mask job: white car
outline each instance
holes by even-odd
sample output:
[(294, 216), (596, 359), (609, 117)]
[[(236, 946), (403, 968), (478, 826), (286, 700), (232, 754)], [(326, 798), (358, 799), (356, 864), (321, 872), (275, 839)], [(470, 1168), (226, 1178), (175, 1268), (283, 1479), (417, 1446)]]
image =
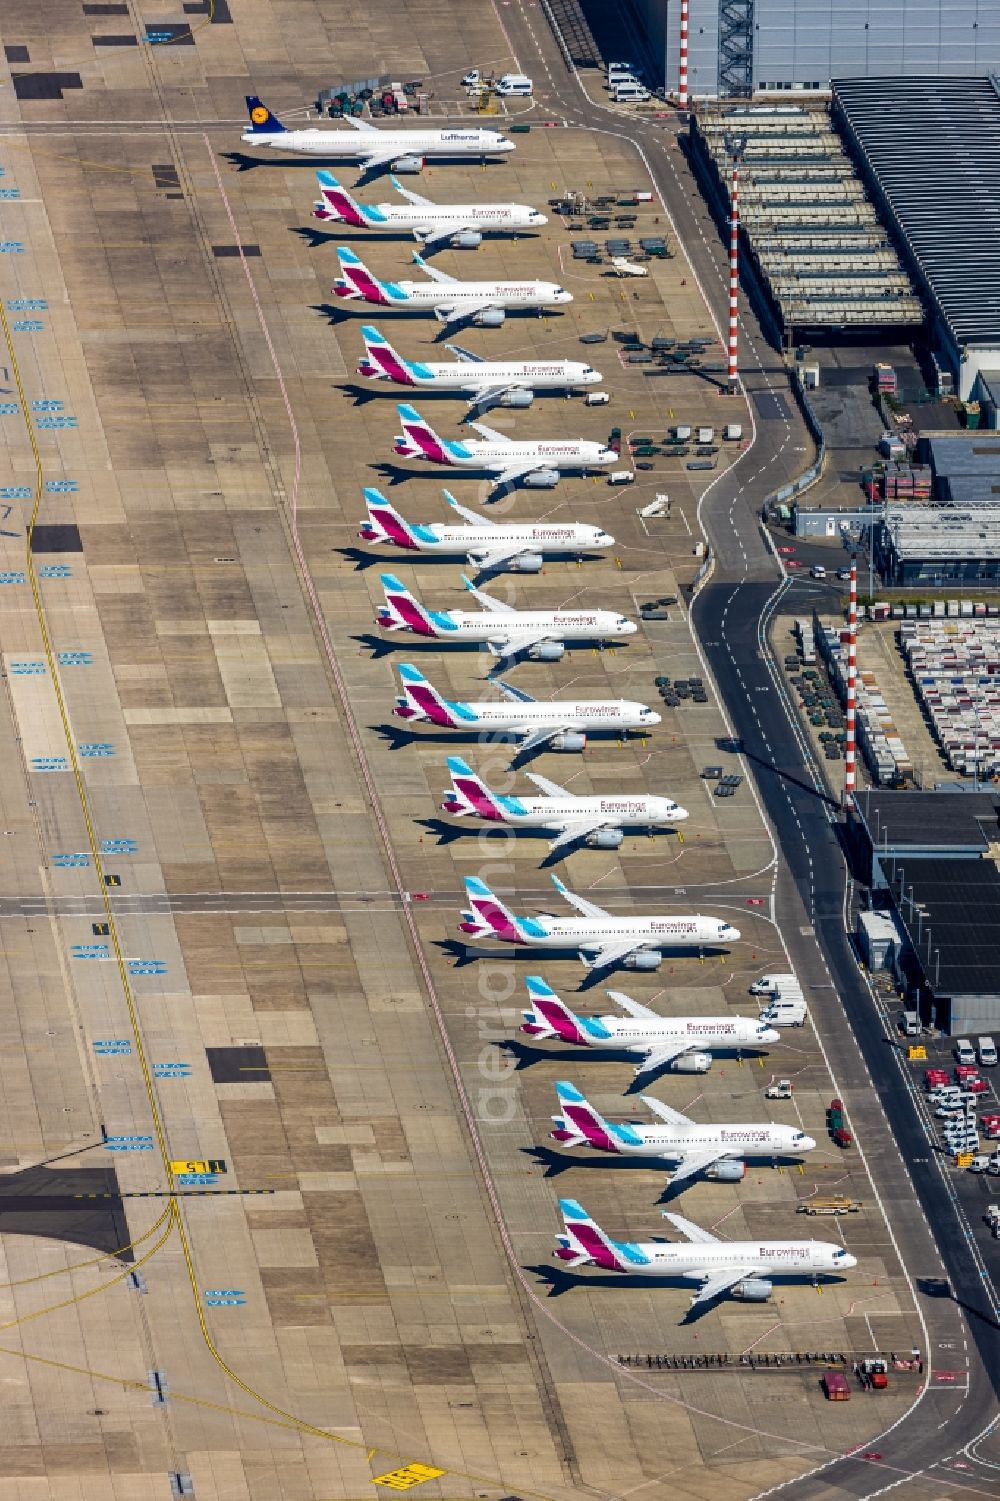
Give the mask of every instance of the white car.
[(810, 576), (815, 579), (825, 579), (827, 576), (827, 571), (824, 565), (816, 564), (810, 568)]

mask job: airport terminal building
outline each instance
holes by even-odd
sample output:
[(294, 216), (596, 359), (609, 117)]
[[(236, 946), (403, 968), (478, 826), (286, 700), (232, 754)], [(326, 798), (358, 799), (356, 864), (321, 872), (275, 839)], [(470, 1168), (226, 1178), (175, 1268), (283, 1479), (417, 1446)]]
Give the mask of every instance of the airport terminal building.
[[(752, 93), (827, 91), (833, 78), (938, 76), (957, 75), (982, 77), (1000, 70), (1000, 6), (991, 0), (865, 0), (690, 0), (689, 39), (689, 82), (692, 98), (746, 97)], [(661, 58), (667, 91), (677, 91), (679, 67), (680, 0), (634, 0), (656, 58)]]

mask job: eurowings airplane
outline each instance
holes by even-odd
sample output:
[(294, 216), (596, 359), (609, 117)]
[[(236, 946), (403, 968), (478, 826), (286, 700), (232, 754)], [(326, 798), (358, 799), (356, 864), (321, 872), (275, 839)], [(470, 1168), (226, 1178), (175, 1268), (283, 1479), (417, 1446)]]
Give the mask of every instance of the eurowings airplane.
[(405, 632), (446, 642), (484, 644), (503, 670), (521, 655), (537, 661), (558, 661), (565, 654), (565, 641), (607, 642), (635, 634), (638, 625), (613, 610), (581, 610), (519, 611), (476, 587), (463, 574), (463, 582), (481, 608), (475, 611), (427, 609), (395, 575), (383, 574), (379, 576), (385, 593), (385, 606), (380, 609), (375, 623), (386, 632)]
[(391, 165), (420, 168), (426, 158), (467, 159), (509, 154), (516, 144), (495, 130), (478, 127), (448, 127), (436, 129), (389, 130), (352, 116), (344, 116), (348, 129), (287, 129), (273, 112), (256, 96), (246, 96), (250, 124), (241, 137), (244, 143), (295, 153), (356, 162), (367, 171)]
[(392, 711), (399, 717), (413, 723), (423, 722), (468, 733), (509, 735), (520, 740), (520, 753), (530, 752), (550, 744), (553, 750), (583, 752), (589, 732), (612, 730), (623, 736), (631, 729), (644, 731), (660, 722), (660, 714), (641, 703), (627, 700), (591, 701), (537, 701), (521, 689), (501, 680), (497, 685), (504, 699), (472, 702), (446, 700), (414, 666), (402, 663), (399, 668), (402, 691)]
[[(524, 946), (551, 949), (578, 949), (581, 962), (592, 971), (619, 966), (648, 971), (659, 967), (665, 949), (703, 949), (734, 942), (741, 937), (739, 930), (722, 920), (703, 915), (618, 917), (566, 888), (556, 876), (551, 877), (556, 889), (581, 916), (563, 919), (547, 913), (534, 917), (516, 917), (480, 878), (466, 878), (465, 885), (469, 909), (463, 912), (459, 930), (473, 939), (489, 938)], [(737, 1031), (729, 1032), (733, 1047), (740, 1043)], [(768, 1040), (776, 1040), (778, 1034), (772, 1034)]]
[(605, 549), (614, 544), (614, 538), (597, 526), (577, 523), (523, 522), (498, 523), (459, 504), (447, 490), (443, 492), (448, 505), (467, 524), (409, 523), (377, 489), (367, 487), (364, 492), (368, 518), (360, 523), (359, 537), (370, 544), (389, 544), (423, 554), (465, 556), (467, 562), (485, 573), (502, 571), (539, 573), (547, 556), (580, 556), (590, 548)]
[(533, 310), (540, 313), (551, 307), (572, 302), (574, 296), (556, 283), (540, 280), (489, 282), (462, 281), (428, 264), (415, 252), (412, 259), (430, 280), (381, 282), (348, 247), (337, 247), (341, 274), (331, 290), (335, 296), (416, 312), (430, 310), (442, 324), (470, 321), (478, 326), (497, 327), (503, 324), (508, 310)]
[(567, 392), (600, 383), (602, 375), (584, 362), (559, 359), (489, 362), (457, 345), (444, 346), (457, 357), (453, 362), (417, 362), (404, 360), (374, 326), (363, 326), (361, 330), (367, 356), (358, 364), (358, 373), (368, 379), (386, 381), (418, 388), (466, 395), (468, 408), (486, 410), (493, 406), (524, 408), (532, 406), (535, 390), (559, 390)]
[(627, 1016), (578, 1017), (539, 976), (528, 976), (526, 982), (533, 1009), (525, 1011), (521, 1031), (540, 1040), (551, 1040), (599, 1050), (624, 1051), (643, 1055), (635, 1077), (669, 1066), (677, 1072), (705, 1072), (711, 1065), (711, 1049), (760, 1049), (780, 1040), (780, 1033), (758, 1019), (744, 1016), (713, 1017), (664, 1017), (619, 992), (605, 992)]
[(581, 439), (516, 441), (480, 422), (471, 424), (483, 441), (441, 439), (412, 406), (402, 404), (397, 407), (404, 433), (395, 439), (394, 452), (400, 457), (424, 459), (429, 462), (492, 474), (492, 487), (513, 484), (523, 479), (528, 486), (549, 488), (557, 484), (563, 470), (582, 472), (617, 462), (619, 457), (614, 450), (600, 443)]
[(659, 1125), (607, 1121), (571, 1083), (560, 1081), (555, 1086), (562, 1114), (551, 1117), (556, 1127), (550, 1134), (552, 1139), (570, 1148), (581, 1146), (600, 1152), (622, 1155), (664, 1158), (678, 1163), (669, 1180), (672, 1186), (702, 1174), (708, 1179), (731, 1182), (741, 1181), (746, 1173), (746, 1159), (786, 1156), (814, 1150), (817, 1142), (798, 1127), (768, 1122), (745, 1124), (699, 1124), (651, 1096), (639, 1096), (648, 1109), (661, 1119)]
[(811, 1240), (781, 1240), (725, 1241), (676, 1214), (663, 1210), (663, 1216), (688, 1243), (637, 1243), (612, 1241), (575, 1200), (560, 1200), (565, 1233), (557, 1236), (556, 1258), (569, 1267), (594, 1266), (606, 1271), (663, 1278), (676, 1277), (702, 1284), (690, 1307), (702, 1306), (727, 1293), (744, 1301), (765, 1302), (772, 1294), (774, 1277), (806, 1279), (816, 1285), (823, 1276), (838, 1275), (857, 1266), (857, 1259), (840, 1244)]
[(670, 799), (650, 794), (577, 797), (541, 775), (525, 772), (543, 796), (524, 798), (496, 793), (459, 757), (448, 757), (447, 764), (452, 783), (441, 809), (455, 817), (475, 817), (516, 828), (555, 829), (558, 836), (549, 842), (550, 853), (582, 841), (591, 848), (616, 849), (623, 843), (625, 828), (649, 829), (681, 822), (689, 817), (688, 812)]
[(527, 205), (515, 203), (437, 204), (403, 186), (394, 175), (389, 175), (392, 186), (406, 201), (406, 206), (397, 203), (359, 204), (330, 171), (321, 170), (317, 172), (322, 197), (314, 204), (313, 217), (322, 221), (335, 221), (359, 228), (392, 231), (411, 231), (416, 239), (429, 248), (446, 242), (454, 248), (476, 248), (481, 242), (484, 233), (516, 234), (519, 230), (539, 228), (547, 223), (547, 217)]

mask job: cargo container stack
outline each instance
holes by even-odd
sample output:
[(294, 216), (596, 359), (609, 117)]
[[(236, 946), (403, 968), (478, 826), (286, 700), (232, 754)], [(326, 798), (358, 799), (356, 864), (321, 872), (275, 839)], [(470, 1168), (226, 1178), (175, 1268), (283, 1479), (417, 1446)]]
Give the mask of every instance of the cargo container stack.
[[(856, 672), (855, 710), (856, 718), (856, 744), (863, 756), (873, 781), (878, 785), (896, 785), (913, 779), (912, 759), (898, 731), (874, 673), (868, 670)], [(841, 703), (846, 707), (848, 700), (849, 656), (847, 640), (842, 640), (840, 629), (822, 627), (817, 637), (817, 644)]]
[(1000, 622), (976, 614), (973, 602), (948, 601), (941, 604), (958, 606), (951, 618), (903, 622), (899, 632), (899, 646), (910, 670), (918, 699), (924, 708), (950, 769), (961, 776), (1000, 779)]

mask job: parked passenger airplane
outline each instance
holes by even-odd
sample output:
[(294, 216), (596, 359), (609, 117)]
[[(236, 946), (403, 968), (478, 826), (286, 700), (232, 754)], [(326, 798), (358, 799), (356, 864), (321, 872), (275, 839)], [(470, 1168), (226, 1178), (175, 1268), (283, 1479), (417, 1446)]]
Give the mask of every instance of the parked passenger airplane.
[(555, 283), (541, 280), (502, 281), (461, 281), (428, 264), (415, 252), (412, 259), (431, 280), (383, 282), (373, 275), (355, 253), (346, 247), (337, 247), (337, 254), (342, 274), (331, 288), (335, 296), (416, 312), (431, 310), (440, 323), (449, 324), (470, 321), (478, 326), (497, 327), (503, 324), (508, 310), (543, 312), (550, 307), (573, 302), (573, 295)]
[(244, 143), (300, 154), (310, 154), (332, 159), (344, 159), (359, 163), (366, 171), (390, 165), (419, 170), (425, 158), (478, 159), (511, 153), (516, 144), (495, 130), (479, 127), (449, 127), (434, 129), (386, 129), (352, 116), (345, 116), (346, 129), (309, 128), (289, 130), (257, 96), (246, 96), (250, 124), (241, 137)]
[(745, 1124), (699, 1124), (649, 1095), (640, 1097), (649, 1110), (660, 1117), (661, 1124), (646, 1125), (634, 1122), (608, 1122), (570, 1082), (557, 1082), (555, 1087), (562, 1114), (551, 1117), (556, 1127), (550, 1134), (552, 1139), (568, 1147), (586, 1146), (596, 1151), (621, 1155), (665, 1158), (678, 1164), (669, 1179), (673, 1186), (700, 1174), (712, 1180), (739, 1181), (746, 1175), (746, 1158), (772, 1158), (811, 1151), (817, 1143), (799, 1127), (769, 1122)]
[(441, 810), (457, 817), (471, 816), (513, 827), (558, 830), (557, 837), (549, 842), (550, 853), (580, 842), (594, 848), (617, 849), (623, 843), (625, 829), (647, 829), (681, 822), (690, 815), (672, 799), (645, 793), (592, 796), (575, 796), (541, 775), (525, 772), (544, 796), (524, 798), (496, 793), (459, 757), (449, 757), (447, 763), (452, 781)]
[(612, 1241), (575, 1200), (560, 1200), (565, 1233), (557, 1236), (556, 1258), (572, 1268), (588, 1265), (635, 1276), (678, 1277), (703, 1284), (691, 1303), (692, 1308), (709, 1303), (726, 1292), (746, 1301), (766, 1301), (772, 1294), (774, 1277), (806, 1278), (816, 1286), (822, 1276), (839, 1274), (857, 1266), (857, 1259), (840, 1244), (811, 1240), (763, 1240), (727, 1242), (678, 1215), (665, 1210), (662, 1215), (690, 1244), (654, 1242), (646, 1243)]
[(620, 699), (605, 701), (537, 701), (521, 689), (501, 680), (497, 685), (504, 701), (454, 701), (445, 699), (413, 665), (401, 664), (399, 670), (403, 694), (397, 698), (393, 712), (399, 717), (415, 723), (425, 721), (441, 727), (480, 734), (510, 735), (520, 740), (522, 754), (550, 744), (553, 750), (583, 752), (589, 732), (611, 730), (625, 736), (630, 729), (645, 730), (661, 722), (659, 713), (638, 702)]
[[(557, 949), (577, 948), (582, 963), (591, 971), (619, 966), (654, 971), (662, 961), (664, 949), (712, 948), (738, 941), (741, 932), (724, 920), (696, 914), (676, 916), (616, 916), (566, 888), (556, 876), (551, 877), (557, 890), (582, 916), (563, 919), (547, 913), (533, 917), (519, 917), (513, 914), (479, 877), (464, 879), (470, 909), (463, 912), (459, 931), (474, 939), (489, 938), (523, 946)], [(767, 1040), (777, 1039), (765, 1025), (760, 1035), (769, 1034)], [(733, 1046), (740, 1038), (732, 1031)], [(633, 1013), (637, 1003), (628, 1002)]]
[(519, 611), (476, 587), (464, 575), (462, 581), (482, 608), (476, 611), (427, 609), (395, 575), (383, 574), (379, 576), (385, 593), (385, 606), (380, 609), (375, 624), (389, 632), (403, 631), (449, 643), (482, 643), (498, 661), (498, 668), (507, 668), (519, 655), (542, 661), (558, 661), (565, 654), (565, 641), (607, 642), (635, 634), (637, 625), (618, 612), (598, 609), (578, 610)]
[(368, 518), (360, 523), (359, 536), (368, 543), (388, 543), (404, 549), (436, 555), (464, 555), (468, 563), (485, 572), (540, 572), (546, 556), (580, 556), (589, 548), (604, 549), (614, 545), (614, 538), (597, 526), (570, 522), (497, 522), (458, 503), (448, 491), (442, 492), (450, 508), (465, 520), (466, 525), (434, 523), (408, 523), (397, 510), (376, 488), (366, 488), (364, 492)]
[(524, 408), (532, 406), (536, 390), (571, 390), (601, 383), (602, 374), (583, 362), (560, 359), (489, 362), (456, 345), (444, 346), (458, 358), (452, 362), (405, 361), (373, 325), (361, 328), (367, 355), (358, 365), (358, 373), (368, 379), (389, 381), (422, 389), (467, 395), (467, 407), (482, 411), (494, 406)]
[(577, 1017), (539, 976), (528, 976), (525, 982), (534, 1008), (525, 1012), (520, 1031), (542, 1040), (551, 1040), (599, 1050), (624, 1051), (643, 1055), (635, 1077), (668, 1066), (679, 1072), (706, 1072), (711, 1065), (711, 1049), (757, 1049), (779, 1040), (781, 1034), (756, 1018), (741, 1016), (713, 1017), (664, 1017), (617, 991), (605, 992), (627, 1014), (627, 1019), (612, 1015), (595, 1018)]
[(390, 174), (391, 185), (407, 202), (405, 206), (397, 203), (359, 204), (330, 171), (321, 170), (317, 172), (322, 197), (314, 204), (313, 217), (322, 221), (337, 221), (359, 228), (388, 231), (411, 231), (417, 240), (430, 247), (446, 242), (454, 248), (476, 248), (481, 242), (484, 233), (516, 234), (519, 230), (542, 227), (548, 222), (546, 216), (527, 205), (515, 203), (437, 204), (405, 187)]
[(604, 444), (583, 439), (515, 441), (482, 423), (471, 423), (483, 441), (441, 439), (412, 406), (402, 404), (397, 407), (404, 433), (396, 438), (394, 451), (400, 457), (425, 459), (429, 462), (491, 474), (493, 487), (515, 483), (520, 480), (533, 487), (553, 487), (564, 470), (582, 472), (616, 462), (619, 454)]

